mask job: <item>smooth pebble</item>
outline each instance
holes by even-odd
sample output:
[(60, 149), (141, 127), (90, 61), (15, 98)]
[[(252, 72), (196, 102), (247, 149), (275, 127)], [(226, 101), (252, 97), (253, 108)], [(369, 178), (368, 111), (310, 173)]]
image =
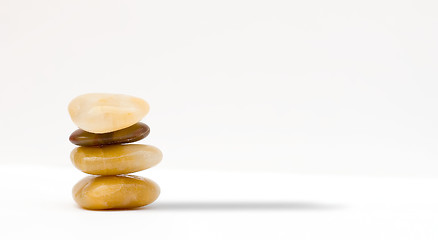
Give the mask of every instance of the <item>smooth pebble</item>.
[(150, 132), (150, 128), (146, 124), (139, 122), (127, 128), (123, 129), (113, 132), (108, 133), (98, 134), (87, 132), (81, 129), (74, 131), (70, 136), (69, 140), (74, 144), (81, 146), (99, 146), (116, 144), (129, 143), (138, 141), (146, 137)]
[(83, 208), (93, 210), (116, 209), (122, 209), (135, 208), (147, 205), (155, 201), (158, 197), (160, 193), (160, 188), (156, 183), (149, 179), (131, 175), (124, 175), (120, 176), (90, 176), (83, 179), (74, 186), (72, 191), (73, 197), (77, 204)]
[(73, 121), (79, 128), (92, 133), (105, 133), (112, 132), (129, 127), (138, 122), (149, 112), (149, 106), (147, 102), (139, 98), (131, 96), (119, 94), (95, 93), (91, 93), (87, 94), (81, 95), (72, 100), (69, 105), (68, 108), (70, 116)]
[(111, 145), (100, 147), (76, 147), (71, 153), (70, 157), (74, 166), (85, 173), (96, 175), (114, 175), (131, 173), (144, 170), (158, 164), (162, 158), (162, 152), (157, 148), (151, 145), (135, 144), (129, 144), (125, 145)]

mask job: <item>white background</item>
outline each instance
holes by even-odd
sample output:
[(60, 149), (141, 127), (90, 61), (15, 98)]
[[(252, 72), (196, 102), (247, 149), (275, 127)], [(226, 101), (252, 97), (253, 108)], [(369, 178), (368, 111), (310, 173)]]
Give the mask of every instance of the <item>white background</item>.
[[(434, 0), (385, 0), (351, 1), (345, 0), (271, 1), (227, 0), (218, 1), (192, 0), (133, 1), (95, 0), (60, 1), (0, 0), (0, 153), (0, 181), (4, 183), (0, 200), (1, 222), (5, 230), (0, 231), (0, 238), (8, 239), (46, 236), (69, 238), (138, 237), (143, 233), (153, 239), (212, 239), (211, 233), (218, 239), (246, 238), (299, 239), (438, 239), (438, 213), (436, 187), (438, 183), (438, 70), (438, 2)], [(70, 195), (71, 186), (85, 175), (73, 168), (68, 157), (74, 146), (67, 139), (76, 128), (68, 116), (67, 105), (77, 95), (91, 92), (123, 93), (143, 98), (151, 104), (151, 112), (142, 120), (151, 127), (151, 134), (141, 142), (159, 147), (165, 155), (160, 165), (139, 175), (152, 176), (163, 189), (159, 200), (144, 211), (94, 212), (82, 211), (74, 205)], [(96, 232), (95, 227), (110, 231)]]
[(162, 148), (166, 156), (162, 167), (177, 168), (199, 168), (237, 170), (260, 170), (362, 174), (429, 175), (438, 176), (438, 110), (438, 70), (438, 3), (434, 1), (381, 0), (371, 1), (245, 1), (241, 0), (223, 1), (2, 1), (0, 5), (0, 93), (2, 114), (0, 146), (11, 156), (2, 158), (1, 162), (36, 162), (32, 157), (21, 158), (22, 151), (48, 156), (37, 161), (48, 164), (65, 164), (72, 145), (66, 140), (75, 127), (70, 120), (66, 108), (72, 97), (89, 92), (105, 92), (124, 93), (142, 97), (150, 103), (152, 112), (143, 120), (150, 125), (152, 132), (146, 141)]
[[(143, 98), (151, 104), (151, 113), (143, 120), (151, 126), (151, 135), (145, 141), (161, 148), (165, 154), (164, 168), (187, 168), (356, 174), (438, 176), (438, 115), (437, 107), (438, 71), (438, 2), (431, 0), (321, 1), (246, 1), (242, 0), (222, 1), (13, 1), (1, 0), (0, 5), (0, 64), (1, 152), (9, 154), (1, 162), (26, 162), (42, 164), (68, 164), (68, 153), (73, 146), (66, 139), (75, 128), (66, 111), (68, 102), (79, 94), (91, 92), (125, 93)], [(32, 153), (31, 157), (22, 157), (26, 153)], [(46, 156), (36, 160), (32, 156)]]

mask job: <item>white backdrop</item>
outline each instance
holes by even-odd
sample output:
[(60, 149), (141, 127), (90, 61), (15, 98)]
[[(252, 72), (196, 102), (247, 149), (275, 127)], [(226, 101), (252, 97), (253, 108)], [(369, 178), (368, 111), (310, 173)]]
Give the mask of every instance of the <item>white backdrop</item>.
[(67, 114), (67, 103), (77, 95), (90, 92), (107, 92), (131, 94), (145, 99), (151, 104), (151, 110), (144, 120), (151, 128), (151, 135), (143, 141), (161, 148), (165, 156), (160, 168), (169, 168), (282, 171), (301, 173), (358, 174), (438, 176), (438, 95), (438, 2), (433, 0), (382, 0), (360, 1), (335, 0), (287, 1), (272, 0), (268, 1), (231, 0), (219, 1), (137, 1), (91, 0), (75, 1), (15, 1), (1, 0), (0, 5), (0, 55), (1, 163), (14, 163), (46, 165), (70, 165), (69, 153), (74, 146), (68, 140), (69, 134), (76, 129)]

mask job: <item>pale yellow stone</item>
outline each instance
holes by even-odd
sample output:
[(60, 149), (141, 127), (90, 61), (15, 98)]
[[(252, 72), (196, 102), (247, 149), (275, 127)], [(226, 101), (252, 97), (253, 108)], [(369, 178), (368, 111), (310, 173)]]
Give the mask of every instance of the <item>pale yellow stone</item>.
[(129, 144), (125, 145), (109, 145), (101, 147), (76, 147), (71, 153), (70, 157), (74, 166), (85, 173), (97, 175), (114, 175), (131, 173), (143, 170), (157, 165), (162, 160), (162, 152), (157, 148), (153, 146), (140, 144)]
[(84, 178), (74, 186), (72, 191), (73, 197), (77, 204), (83, 208), (93, 210), (116, 209), (122, 209), (135, 208), (147, 205), (155, 201), (158, 197), (160, 193), (160, 189), (158, 185), (151, 180), (137, 176), (127, 175), (123, 175), (121, 176), (92, 176)]
[(79, 128), (92, 133), (104, 133), (116, 131), (130, 126), (140, 121), (149, 111), (149, 106), (147, 102), (139, 98), (131, 96), (119, 94), (91, 93), (78, 96), (71, 101), (68, 107), (68, 110), (72, 120)]

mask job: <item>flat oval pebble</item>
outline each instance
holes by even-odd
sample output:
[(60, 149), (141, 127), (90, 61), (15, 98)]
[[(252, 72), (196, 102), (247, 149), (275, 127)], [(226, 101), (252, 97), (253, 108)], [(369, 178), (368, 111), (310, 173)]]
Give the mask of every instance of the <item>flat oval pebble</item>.
[(155, 201), (158, 197), (160, 193), (160, 188), (156, 183), (149, 179), (131, 175), (124, 175), (120, 176), (90, 176), (83, 179), (74, 186), (72, 191), (73, 197), (77, 204), (83, 208), (93, 210), (116, 209), (122, 209), (135, 208), (147, 205)]
[(76, 147), (71, 153), (70, 157), (74, 166), (85, 173), (97, 175), (114, 175), (131, 173), (144, 170), (158, 164), (162, 158), (162, 154), (160, 150), (154, 146), (138, 144), (129, 144), (125, 145), (111, 145), (100, 147)]
[(69, 140), (74, 144), (81, 146), (99, 146), (116, 144), (129, 143), (138, 141), (146, 137), (150, 132), (150, 128), (146, 124), (139, 122), (127, 128), (123, 129), (113, 132), (108, 133), (98, 134), (87, 132), (81, 129), (74, 131), (70, 136)]
[(147, 102), (139, 98), (131, 96), (119, 94), (91, 93), (78, 96), (71, 101), (68, 107), (69, 113), (72, 120), (79, 128), (92, 133), (105, 133), (112, 132), (129, 127), (138, 122), (149, 112), (149, 106)]

